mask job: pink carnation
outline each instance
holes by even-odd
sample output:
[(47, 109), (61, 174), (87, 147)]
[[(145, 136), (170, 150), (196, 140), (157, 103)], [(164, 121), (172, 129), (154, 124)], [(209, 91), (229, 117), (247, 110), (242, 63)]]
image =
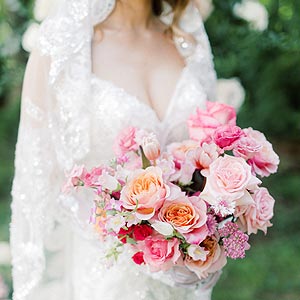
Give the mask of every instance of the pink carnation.
[(227, 150), (232, 150), (234, 142), (235, 142), (242, 137), (244, 133), (240, 127), (234, 125), (230, 125), (226, 124), (217, 128), (214, 134), (213, 138), (215, 143), (221, 148)]
[(251, 128), (243, 129), (247, 136), (251, 137), (257, 141), (261, 145), (261, 149), (247, 162), (252, 166), (253, 171), (260, 176), (265, 177), (276, 172), (279, 164), (279, 157), (274, 151), (271, 143), (266, 140), (264, 134)]
[(190, 137), (195, 140), (202, 142), (211, 140), (213, 135), (215, 131), (219, 126), (228, 124), (233, 126), (236, 125), (236, 113), (233, 107), (228, 105), (215, 102), (206, 102), (206, 110), (202, 110), (198, 108), (195, 115), (191, 115), (188, 121), (188, 125)]

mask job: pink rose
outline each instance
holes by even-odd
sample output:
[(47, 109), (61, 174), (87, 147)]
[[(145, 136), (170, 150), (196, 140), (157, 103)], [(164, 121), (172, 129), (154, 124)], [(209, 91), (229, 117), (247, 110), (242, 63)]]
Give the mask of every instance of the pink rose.
[(272, 226), (270, 221), (273, 216), (273, 212), (275, 200), (273, 198), (269, 193), (267, 189), (262, 187), (255, 191), (252, 196), (254, 200), (254, 203), (248, 206), (238, 207), (236, 211), (235, 216), (239, 218), (239, 224), (242, 230), (247, 231), (249, 234), (254, 233), (256, 234), (258, 230), (262, 230), (266, 235), (268, 227)]
[(161, 271), (159, 270), (165, 271), (169, 270), (172, 266), (176, 264), (181, 256), (181, 253), (179, 249), (179, 241), (175, 238), (167, 240), (161, 235), (156, 235), (154, 236), (150, 236), (145, 239), (143, 243), (139, 243), (139, 248), (144, 254), (143, 258), (146, 264), (149, 265), (151, 272)]
[(96, 167), (92, 169), (91, 172), (87, 172), (84, 177), (84, 179), (83, 179), (86, 186), (95, 186), (99, 185), (99, 178), (102, 174), (103, 170), (104, 169), (100, 167)]
[(215, 131), (213, 138), (215, 143), (221, 148), (227, 150), (232, 150), (234, 142), (235, 142), (244, 134), (241, 128), (237, 126), (233, 125), (227, 125), (229, 124), (218, 127)]
[(208, 278), (209, 274), (214, 273), (220, 270), (225, 266), (227, 261), (225, 253), (224, 248), (219, 245), (217, 240), (215, 236), (210, 236), (205, 239), (200, 245), (206, 251), (208, 251), (205, 261), (201, 260), (194, 261), (191, 257), (187, 255), (184, 262), (185, 266), (190, 270), (195, 273), (201, 279)]
[(166, 200), (160, 210), (158, 216), (159, 220), (170, 224), (179, 232), (183, 235), (189, 243), (198, 244), (205, 239), (208, 233), (208, 230), (206, 225), (207, 217), (206, 213), (207, 209), (205, 202), (197, 197), (192, 197), (180, 196), (175, 199)]
[(247, 164), (243, 158), (226, 155), (224, 157), (220, 157), (213, 161), (208, 170), (202, 171), (203, 175), (207, 178), (205, 187), (200, 196), (204, 200), (211, 205), (218, 205), (220, 201), (224, 201), (229, 205), (231, 201), (238, 205), (252, 203), (253, 201), (248, 191), (255, 189), (260, 182), (261, 181), (251, 174), (251, 167)]
[(122, 156), (131, 151), (137, 151), (139, 147), (135, 139), (137, 130), (135, 127), (128, 127), (121, 131), (117, 137), (113, 146), (114, 153), (118, 156)]
[(136, 215), (139, 219), (143, 220), (147, 220), (154, 216), (156, 210), (161, 207), (165, 199), (168, 196), (170, 189), (163, 181), (161, 168), (151, 166), (144, 170), (137, 170), (131, 174), (126, 184), (121, 192), (120, 200), (124, 208), (131, 210), (137, 209)]
[(206, 102), (206, 110), (202, 110), (198, 108), (195, 115), (191, 115), (188, 121), (188, 125), (190, 137), (194, 140), (200, 141), (201, 143), (205, 141), (210, 141), (217, 127), (228, 124), (233, 126), (236, 125), (236, 114), (234, 108), (225, 104), (214, 102)]
[(148, 160), (153, 161), (159, 158), (160, 154), (160, 145), (158, 141), (156, 136), (153, 133), (143, 138), (142, 147), (145, 155)]
[(210, 144), (204, 143), (200, 146), (193, 150), (191, 150), (187, 153), (187, 157), (188, 159), (194, 167), (196, 169), (202, 170), (203, 169), (207, 169), (212, 162), (218, 158), (219, 154), (218, 148), (216, 144), (212, 143)]
[(262, 177), (265, 177), (276, 172), (278, 168), (279, 162), (279, 157), (274, 151), (271, 143), (267, 141), (265, 137), (262, 133), (251, 128), (244, 129), (247, 135), (251, 137), (257, 141), (262, 147), (252, 158), (247, 161), (251, 165), (254, 172)]

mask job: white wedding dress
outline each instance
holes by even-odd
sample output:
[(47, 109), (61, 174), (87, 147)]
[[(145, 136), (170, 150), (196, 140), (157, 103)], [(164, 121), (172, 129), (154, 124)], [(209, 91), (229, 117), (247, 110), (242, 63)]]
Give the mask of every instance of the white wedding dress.
[[(67, 58), (57, 59), (57, 52), (46, 55), (47, 51), (36, 52), (31, 56), (25, 76), (22, 99), (22, 110), (16, 154), (16, 169), (13, 187), (11, 238), (13, 261), (14, 300), (141, 300), (209, 300), (216, 277), (189, 287), (176, 286), (168, 274), (150, 274), (124, 257), (114, 266), (107, 269), (102, 258), (106, 245), (101, 243), (88, 220), (93, 198), (81, 194), (75, 195), (65, 195), (60, 191), (64, 181), (64, 171), (71, 168), (74, 163), (84, 164), (88, 167), (95, 166), (107, 162), (113, 157), (112, 144), (120, 129), (130, 125), (155, 131), (162, 145), (187, 138), (186, 118), (197, 107), (202, 107), (207, 99), (213, 100), (215, 77), (209, 45), (204, 30), (198, 26), (196, 34), (197, 44), (193, 51), (186, 52), (187, 48), (181, 41), (177, 42), (178, 48), (185, 57), (186, 64), (178, 81), (163, 120), (159, 120), (154, 110), (126, 91), (110, 82), (96, 77), (90, 70), (90, 57), (83, 46), (82, 51), (75, 52), (76, 45), (69, 50), (69, 64), (66, 64)], [(89, 76), (82, 77), (82, 71), (89, 69)]]

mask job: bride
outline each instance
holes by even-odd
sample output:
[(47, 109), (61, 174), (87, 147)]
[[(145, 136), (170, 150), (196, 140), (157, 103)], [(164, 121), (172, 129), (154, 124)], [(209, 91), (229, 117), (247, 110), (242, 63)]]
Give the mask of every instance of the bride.
[(15, 163), (16, 168), (13, 189), (11, 236), (13, 260), (14, 300), (102, 300), (133, 299), (164, 300), (189, 299), (208, 300), (211, 296), (211, 291), (220, 274), (215, 274), (206, 281), (199, 281), (183, 270), (167, 274), (150, 274), (121, 259), (115, 266), (108, 269), (100, 258), (106, 245), (100, 242), (88, 222), (88, 217), (91, 204), (80, 194), (67, 196), (61, 193), (65, 171), (70, 169), (75, 163), (93, 166), (106, 162), (112, 158), (112, 145), (114, 139), (122, 127), (130, 125), (155, 131), (162, 144), (184, 139), (187, 135), (185, 120), (195, 108), (214, 98), (215, 75), (209, 43), (197, 7), (200, 1), (178, 0), (65, 0), (54, 14), (42, 24), (38, 48), (30, 57), (25, 75), (22, 98), (22, 109)]

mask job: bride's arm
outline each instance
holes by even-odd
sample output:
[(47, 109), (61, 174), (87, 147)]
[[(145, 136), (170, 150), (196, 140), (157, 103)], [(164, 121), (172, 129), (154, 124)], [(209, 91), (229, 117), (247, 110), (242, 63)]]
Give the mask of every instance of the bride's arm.
[(11, 236), (11, 240), (14, 289), (14, 300), (33, 299), (32, 292), (41, 279), (45, 265), (44, 246), (44, 239), (51, 226), (51, 203), (58, 192), (58, 186), (55, 173), (57, 169), (56, 159), (49, 131), (50, 125), (48, 119), (47, 103), (51, 96), (48, 90), (48, 61), (37, 52), (30, 57), (25, 74), (22, 96), (21, 109), (21, 114), (15, 158), (15, 175), (13, 183), (12, 194), (13, 199), (12, 203)]

